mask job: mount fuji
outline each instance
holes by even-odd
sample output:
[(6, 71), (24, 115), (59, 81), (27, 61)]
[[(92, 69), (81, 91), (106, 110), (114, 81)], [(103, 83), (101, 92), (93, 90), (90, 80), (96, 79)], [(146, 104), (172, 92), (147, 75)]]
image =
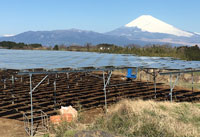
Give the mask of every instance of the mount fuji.
[(200, 34), (196, 32), (192, 32), (184, 31), (164, 22), (149, 15), (143, 15), (125, 25), (109, 32), (104, 33), (100, 33), (92, 31), (81, 30), (75, 29), (64, 30), (44, 31), (29, 31), (13, 36), (7, 35), (3, 37), (0, 37), (0, 41), (6, 41), (23, 42), (28, 44), (31, 43), (39, 43), (46, 46), (53, 46), (57, 44), (60, 45), (62, 44), (67, 45), (76, 44), (83, 45), (87, 43), (97, 44), (104, 43), (114, 44), (124, 46), (122, 45), (135, 44), (139, 45), (156, 44), (162, 44), (181, 45), (187, 45), (191, 46), (196, 45), (200, 45)]
[(186, 45), (191, 45), (200, 44), (200, 34), (186, 31), (184, 31), (175, 27), (160, 20), (153, 17), (154, 16), (148, 15), (143, 15), (125, 25), (112, 31), (105, 33), (109, 35), (122, 36), (127, 38), (130, 40), (139, 40), (151, 43), (155, 43), (158, 42), (175, 44)]
[(136, 27), (142, 30), (143, 31), (145, 31), (155, 33), (164, 33), (173, 35), (178, 36), (190, 37), (194, 35), (193, 34), (185, 31), (183, 31), (174, 27), (174, 26), (168, 24), (149, 15), (143, 15), (129, 23), (124, 26), (126, 27), (130, 27), (128, 28)]

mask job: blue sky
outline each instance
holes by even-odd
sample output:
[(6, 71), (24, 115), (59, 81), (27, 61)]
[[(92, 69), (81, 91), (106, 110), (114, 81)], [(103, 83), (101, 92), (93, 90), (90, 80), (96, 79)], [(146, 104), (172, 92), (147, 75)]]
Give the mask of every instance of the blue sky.
[(74, 28), (86, 30), (91, 30), (99, 32), (106, 32), (114, 29), (124, 25), (128, 23), (138, 17), (142, 15), (151, 15), (176, 27), (185, 30), (195, 32), (200, 32), (200, 0), (0, 0), (0, 36), (7, 34), (17, 34), (22, 32), (31, 30), (35, 31), (40, 30), (48, 30), (67, 29)]

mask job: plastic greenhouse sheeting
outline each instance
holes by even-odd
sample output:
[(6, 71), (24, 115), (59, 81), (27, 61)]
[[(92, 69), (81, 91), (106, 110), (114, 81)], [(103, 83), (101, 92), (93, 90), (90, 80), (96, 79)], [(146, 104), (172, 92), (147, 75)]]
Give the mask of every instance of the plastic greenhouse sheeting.
[(99, 69), (107, 67), (121, 68), (130, 67), (156, 68), (163, 69), (186, 69), (190, 68), (195, 69), (200, 69), (200, 61), (192, 61), (176, 60), (172, 58), (166, 57), (149, 57), (129, 55), (119, 54), (108, 54), (104, 53), (86, 52), (59, 51), (25, 50), (14, 50), (0, 49), (0, 69), (17, 69), (21, 70), (26, 69), (31, 69), (42, 68), (48, 70), (62, 68), (69, 68), (74, 70), (79, 69), (77, 70), (89, 68)]

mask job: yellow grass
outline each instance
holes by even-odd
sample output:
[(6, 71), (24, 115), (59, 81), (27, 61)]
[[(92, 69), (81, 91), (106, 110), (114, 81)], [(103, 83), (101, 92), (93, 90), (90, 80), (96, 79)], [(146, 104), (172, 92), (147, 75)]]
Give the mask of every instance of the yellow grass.
[(115, 105), (110, 107), (107, 116), (100, 119), (92, 126), (98, 129), (106, 130), (110, 132), (124, 136), (149, 136), (156, 137), (154, 136), (177, 137), (181, 137), (185, 136), (198, 137), (200, 136), (200, 104), (184, 103), (157, 102), (151, 101), (145, 101), (139, 100), (135, 101), (127, 100), (123, 100)]
[(185, 103), (156, 102), (151, 100), (147, 101), (139, 100), (133, 100), (125, 99), (109, 107), (107, 114), (103, 114), (98, 116), (92, 123), (86, 126), (86, 125), (82, 123), (78, 120), (76, 122), (69, 124), (64, 124), (57, 127), (53, 135), (56, 137), (61, 136), (66, 137), (74, 135), (80, 131), (85, 130), (90, 131), (94, 130), (98, 130), (104, 131), (116, 136), (125, 137), (200, 137), (200, 103), (191, 103), (183, 102)]

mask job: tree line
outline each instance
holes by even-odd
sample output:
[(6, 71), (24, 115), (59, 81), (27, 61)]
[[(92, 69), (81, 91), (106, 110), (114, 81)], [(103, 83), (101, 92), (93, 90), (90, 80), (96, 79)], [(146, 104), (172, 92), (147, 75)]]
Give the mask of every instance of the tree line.
[(0, 48), (11, 49), (34, 49), (41, 48), (44, 47), (40, 44), (31, 44), (19, 43), (8, 41), (3, 41), (1, 42), (0, 43)]
[(200, 60), (200, 49), (198, 45), (192, 46), (184, 46), (174, 47), (170, 45), (166, 44), (162, 45), (157, 44), (151, 45), (141, 46), (132, 44), (123, 47), (112, 44), (103, 43), (103, 44), (94, 45), (87, 43), (86, 45), (82, 46), (79, 45), (63, 46), (64, 45), (60, 46), (57, 45), (52, 49), (57, 50), (77, 51), (97, 52), (104, 53), (127, 54), (132, 54), (140, 56), (147, 56), (168, 57), (172, 57), (185, 60)]
[(132, 44), (124, 46), (120, 46), (112, 44), (102, 43), (103, 44), (93, 45), (87, 42), (84, 46), (78, 45), (72, 45), (68, 46), (64, 45), (56, 45), (52, 47), (47, 47), (43, 46), (40, 44), (33, 44), (17, 43), (9, 41), (3, 41), (1, 42), (0, 43), (0, 48), (13, 49), (36, 49), (51, 50), (55, 50), (74, 51), (81, 51), (106, 53), (125, 54), (132, 54), (140, 56), (148, 56), (167, 57), (172, 57), (181, 59), (186, 60), (191, 60), (189, 61), (195, 60), (200, 61), (200, 49), (198, 45), (192, 46), (184, 46), (174, 47), (170, 45), (166, 44), (161, 45), (157, 44), (142, 46)]

